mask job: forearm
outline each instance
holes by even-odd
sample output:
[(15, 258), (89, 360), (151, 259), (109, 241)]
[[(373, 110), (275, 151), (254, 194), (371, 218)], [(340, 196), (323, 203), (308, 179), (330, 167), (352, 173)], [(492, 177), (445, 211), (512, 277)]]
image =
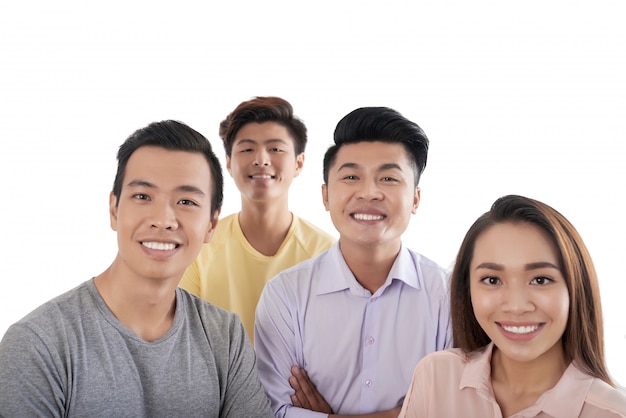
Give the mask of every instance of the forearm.
[(329, 418), (397, 418), (400, 412), (401, 408), (402, 407), (398, 407), (393, 409), (385, 411), (377, 412), (368, 414), (354, 415), (339, 415), (333, 414), (329, 415)]

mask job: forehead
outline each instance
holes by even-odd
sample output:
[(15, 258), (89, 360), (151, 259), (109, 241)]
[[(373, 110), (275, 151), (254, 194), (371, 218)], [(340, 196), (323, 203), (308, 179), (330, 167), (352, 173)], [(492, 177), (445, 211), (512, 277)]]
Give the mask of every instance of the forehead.
[(251, 122), (246, 124), (239, 130), (235, 136), (234, 141), (235, 144), (243, 140), (258, 142), (265, 142), (269, 140), (276, 140), (283, 141), (287, 143), (293, 143), (293, 139), (289, 133), (288, 129), (284, 126), (276, 122), (269, 121), (264, 123)]
[(404, 171), (409, 172), (411, 169), (410, 161), (405, 147), (399, 143), (391, 143), (379, 141), (366, 141), (356, 143), (346, 144), (341, 146), (337, 153), (334, 166), (337, 170), (346, 164), (355, 165), (361, 168), (379, 168), (389, 164), (397, 164)]
[(142, 146), (133, 152), (128, 161), (125, 172), (123, 183), (123, 187), (133, 181), (143, 181), (148, 182), (159, 188), (166, 189), (174, 189), (183, 186), (192, 186), (198, 188), (209, 195), (211, 189), (212, 179), (209, 164), (204, 155), (200, 152), (176, 151), (154, 146)]
[(512, 265), (544, 261), (549, 261), (556, 265), (558, 260), (557, 250), (551, 238), (544, 230), (533, 224), (526, 222), (507, 222), (493, 225), (481, 233), (476, 240), (472, 264), (488, 261), (507, 265)]

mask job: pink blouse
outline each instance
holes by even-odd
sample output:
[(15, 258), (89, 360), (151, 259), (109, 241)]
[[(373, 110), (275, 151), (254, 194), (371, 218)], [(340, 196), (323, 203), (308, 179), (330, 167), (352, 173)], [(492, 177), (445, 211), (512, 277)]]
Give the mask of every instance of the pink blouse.
[[(451, 349), (430, 354), (421, 360), (416, 367), (399, 418), (451, 417), (502, 418), (502, 413), (493, 393), (490, 376), (491, 368), (490, 364), (493, 344), (489, 344), (484, 350), (471, 353), (468, 358), (458, 349)], [(626, 417), (626, 393), (609, 385), (602, 380), (588, 376), (571, 363), (555, 386), (541, 395), (535, 404), (511, 416), (517, 418), (545, 417), (580, 418), (609, 418)]]

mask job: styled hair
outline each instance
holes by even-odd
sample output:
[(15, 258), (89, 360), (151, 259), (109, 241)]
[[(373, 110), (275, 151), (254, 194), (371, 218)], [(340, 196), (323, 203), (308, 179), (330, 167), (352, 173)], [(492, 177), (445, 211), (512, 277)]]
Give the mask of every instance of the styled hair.
[(212, 184), (211, 211), (211, 217), (221, 208), (223, 200), (223, 177), (220, 163), (213, 151), (210, 142), (201, 134), (183, 123), (171, 119), (159, 122), (154, 122), (143, 128), (137, 130), (127, 138), (119, 148), (117, 156), (118, 165), (113, 187), (113, 193), (116, 198), (116, 206), (119, 202), (128, 160), (137, 149), (143, 146), (155, 146), (174, 151), (181, 151), (202, 153), (210, 168)]
[(460, 247), (451, 276), (451, 312), (454, 346), (468, 353), (489, 344), (491, 340), (480, 326), (475, 316), (470, 294), (470, 268), (477, 239), (492, 226), (504, 223), (528, 223), (540, 228), (549, 236), (556, 250), (560, 269), (567, 285), (569, 296), (569, 310), (566, 328), (561, 338), (567, 360), (572, 361), (583, 371), (612, 385), (605, 361), (604, 354), (603, 323), (599, 287), (596, 272), (590, 255), (580, 235), (571, 223), (560, 213), (551, 207), (539, 201), (516, 195), (507, 195), (496, 200), (489, 211), (479, 217), (469, 229)]
[(292, 105), (287, 101), (279, 97), (268, 96), (266, 97), (256, 97), (252, 99), (241, 103), (220, 123), (219, 132), (219, 136), (222, 138), (226, 155), (231, 156), (234, 140), (239, 130), (248, 123), (254, 123), (275, 122), (285, 127), (292, 138), (294, 143), (294, 148), (296, 156), (304, 152), (307, 144), (307, 129), (303, 122), (299, 118), (294, 115)]
[(416, 188), (426, 166), (429, 142), (425, 133), (416, 123), (409, 120), (393, 109), (386, 107), (363, 107), (354, 110), (346, 115), (338, 123), (334, 132), (334, 140), (335, 144), (328, 148), (325, 154), (323, 164), (323, 171), (324, 183), (328, 185), (328, 177), (330, 169), (335, 162), (338, 151), (343, 145), (364, 142), (373, 142), (377, 141), (402, 144), (406, 150), (414, 171), (414, 183)]

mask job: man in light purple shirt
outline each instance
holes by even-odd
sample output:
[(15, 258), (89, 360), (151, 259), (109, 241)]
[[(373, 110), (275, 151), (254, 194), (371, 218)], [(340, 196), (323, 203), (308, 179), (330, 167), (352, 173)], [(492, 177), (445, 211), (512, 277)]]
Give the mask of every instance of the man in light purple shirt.
[(426, 165), (428, 140), (421, 128), (392, 109), (380, 107), (356, 109), (341, 120), (335, 129), (335, 144), (327, 150), (324, 160), (323, 202), (340, 234), (338, 242), (327, 252), (284, 271), (269, 282), (264, 289), (256, 311), (255, 338), (259, 375), (271, 402), (276, 417), (317, 417), (349, 415), (374, 417), (397, 416), (410, 383), (415, 365), (425, 354), (452, 346), (447, 283), (448, 272), (434, 262), (404, 247), (400, 239), (420, 201), (419, 178)]

